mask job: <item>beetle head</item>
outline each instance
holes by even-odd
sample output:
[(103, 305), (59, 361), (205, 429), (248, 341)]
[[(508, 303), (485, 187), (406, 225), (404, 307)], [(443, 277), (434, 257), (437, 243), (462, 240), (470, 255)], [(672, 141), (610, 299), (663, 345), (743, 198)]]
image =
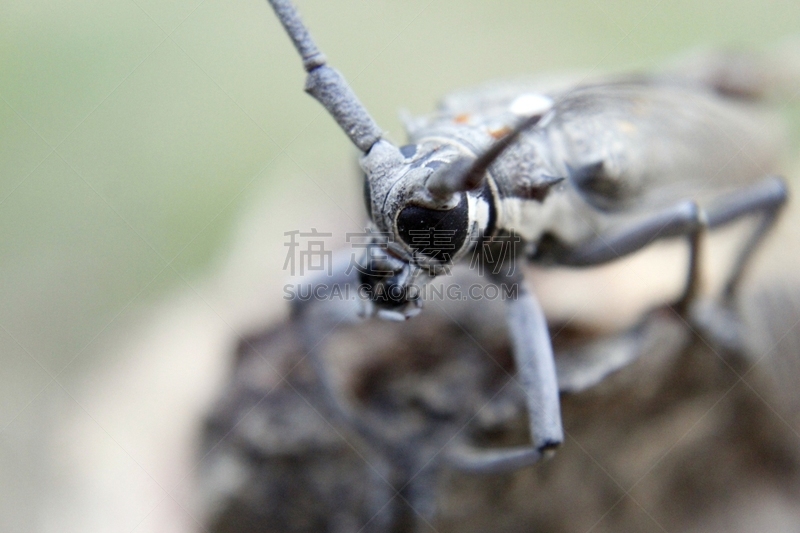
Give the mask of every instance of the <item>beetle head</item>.
[(488, 223), (488, 205), (480, 196), (480, 191), (452, 191), (445, 195), (437, 194), (429, 189), (431, 182), (443, 169), (458, 165), (461, 160), (476, 159), (453, 144), (431, 141), (405, 146), (399, 149), (385, 141), (379, 141), (360, 161), (366, 176), (364, 188), (366, 206), (371, 218), (375, 235), (368, 246), (361, 272), (361, 284), (367, 289), (376, 313), (391, 318), (406, 318), (416, 313), (421, 305), (419, 298), (420, 288), (415, 283), (429, 279), (445, 271), (452, 262), (466, 254), (479, 235), (485, 230)]
[(490, 200), (482, 196), (487, 172), (490, 165), (524, 130), (535, 125), (549, 106), (549, 102), (531, 101), (513, 113), (526, 117), (509, 134), (495, 142), (479, 155), (467, 153), (455, 143), (431, 139), (399, 149), (381, 138), (382, 132), (341, 75), (326, 64), (326, 59), (314, 43), (291, 0), (268, 0), (300, 54), (307, 74), (306, 91), (321, 103), (357, 147), (364, 152), (360, 163), (366, 174), (365, 197), (376, 235), (368, 245), (361, 270), (361, 280), (368, 289), (371, 303), (388, 318), (406, 318), (419, 308), (419, 295), (412, 284), (423, 274), (436, 276), (456, 259), (463, 256), (489, 225)]

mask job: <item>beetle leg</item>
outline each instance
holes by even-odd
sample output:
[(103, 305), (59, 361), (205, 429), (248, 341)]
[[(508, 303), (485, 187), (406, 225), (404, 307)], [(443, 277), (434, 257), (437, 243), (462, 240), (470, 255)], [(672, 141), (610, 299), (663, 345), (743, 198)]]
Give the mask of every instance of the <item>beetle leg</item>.
[(721, 302), (706, 301), (692, 302), (690, 319), (691, 323), (712, 339), (714, 344), (732, 353), (741, 353), (744, 343), (742, 338), (740, 321), (735, 310), (734, 299), (751, 257), (777, 219), (780, 208), (785, 204), (788, 196), (788, 190), (782, 178), (772, 175), (754, 186), (739, 190), (717, 199), (705, 210), (708, 228), (720, 227), (733, 222), (745, 216), (762, 214), (758, 224), (740, 249), (724, 286)]
[[(756, 185), (738, 190), (717, 199), (704, 209), (702, 217), (706, 228), (710, 230), (720, 227), (746, 216), (757, 214), (762, 215), (756, 227), (747, 239), (737, 255), (724, 286), (722, 296), (724, 305), (730, 305), (751, 257), (769, 230), (776, 222), (778, 213), (788, 198), (788, 190), (783, 178), (776, 176), (770, 176)], [(682, 302), (688, 304), (696, 295), (699, 276), (699, 243), (702, 232), (692, 234), (689, 276)]]
[[(558, 247), (544, 251), (558, 264), (569, 266), (590, 266), (604, 263), (637, 251), (655, 240), (682, 235), (687, 236), (690, 246), (690, 258), (686, 284), (683, 294), (672, 307), (682, 315), (686, 315), (692, 303), (691, 321), (721, 345), (737, 351), (741, 345), (737, 336), (736, 319), (730, 309), (735, 292), (744, 274), (750, 258), (776, 220), (778, 212), (787, 200), (788, 191), (783, 178), (771, 176), (756, 184), (733, 192), (715, 199), (705, 209), (701, 209), (693, 202), (683, 202), (649, 217), (572, 248)], [(699, 246), (704, 231), (721, 227), (745, 217), (759, 214), (763, 215), (758, 225), (739, 251), (723, 290), (723, 305), (694, 306), (699, 280)]]
[(427, 532), (434, 530), (431, 524), (435, 521), (437, 510), (437, 484), (438, 466), (435, 462), (416, 469), (416, 473), (406, 484), (405, 491), (408, 505), (413, 512), (415, 527), (414, 532)]
[(543, 310), (534, 295), (524, 284), (521, 275), (504, 277), (508, 282), (516, 284), (517, 297), (507, 299), (507, 318), (518, 378), (525, 394), (528, 409), (533, 446), (492, 450), (479, 450), (465, 446), (453, 448), (448, 457), (452, 465), (462, 470), (480, 473), (498, 473), (517, 469), (537, 462), (551, 450), (562, 443), (564, 437), (561, 417), (559, 393), (551, 342)]
[(673, 307), (680, 315), (685, 315), (688, 305), (695, 297), (699, 283), (699, 253), (700, 243), (705, 223), (705, 214), (694, 201), (684, 201), (647, 217), (633, 222), (571, 248), (555, 246), (552, 250), (546, 250), (546, 254), (551, 254), (554, 262), (561, 265), (582, 267), (603, 264), (638, 251), (656, 240), (679, 236), (687, 236), (689, 244), (689, 264), (684, 291)]
[(563, 440), (563, 432), (561, 418), (559, 396), (551, 341), (544, 313), (533, 292), (529, 290), (520, 276), (516, 281), (518, 289), (517, 296), (506, 301), (508, 326), (518, 375), (526, 394), (534, 447), (542, 451), (558, 446)]
[(658, 239), (696, 234), (702, 227), (702, 218), (700, 209), (694, 201), (685, 201), (618, 229), (573, 247), (560, 247), (546, 252), (553, 255), (553, 260), (559, 265), (580, 267), (597, 265), (606, 263), (638, 251)]
[(724, 296), (727, 301), (731, 299), (743, 275), (749, 259), (777, 218), (777, 213), (788, 197), (787, 188), (783, 178), (771, 176), (755, 185), (738, 190), (714, 200), (706, 209), (701, 209), (692, 201), (681, 202), (667, 209), (604, 235), (570, 248), (558, 246), (543, 253), (551, 255), (555, 263), (566, 266), (591, 266), (605, 263), (637, 251), (656, 240), (683, 235), (690, 239), (690, 265), (686, 288), (676, 307), (684, 307), (695, 295), (698, 276), (698, 255), (699, 241), (704, 228), (712, 229), (726, 225), (743, 217), (755, 214), (763, 214), (761, 221), (740, 251), (725, 287)]
[[(295, 287), (295, 297), (292, 301), (292, 320), (299, 326), (301, 344), (318, 378), (332, 416), (345, 426), (351, 429), (361, 438), (378, 451), (385, 448), (385, 440), (381, 438), (380, 432), (354, 411), (341, 396), (338, 391), (328, 365), (323, 356), (323, 348), (326, 337), (341, 326), (361, 322), (359, 314), (359, 300), (352, 295), (357, 295), (358, 281), (358, 270), (350, 266), (350, 254), (344, 251), (336, 253), (333, 258), (331, 275), (321, 273), (303, 278)], [(335, 296), (334, 290), (338, 291), (339, 296)]]
[(654, 324), (660, 325), (661, 314), (651, 310), (639, 323), (617, 334), (603, 336), (599, 339), (588, 342), (574, 349), (559, 353), (556, 362), (559, 388), (562, 393), (577, 393), (595, 386), (611, 374), (632, 363), (640, 357), (644, 351), (644, 345), (654, 328)]
[(737, 220), (741, 217), (761, 213), (762, 217), (758, 225), (742, 247), (735, 261), (724, 288), (723, 296), (726, 303), (730, 303), (744, 274), (750, 258), (770, 228), (774, 225), (779, 211), (788, 198), (788, 191), (785, 181), (777, 176), (770, 176), (754, 186), (739, 190), (718, 199), (709, 205), (706, 211), (707, 224), (710, 229), (722, 226)]
[(701, 272), (700, 263), (700, 250), (703, 234), (704, 236), (704, 225), (707, 220), (705, 212), (700, 212), (700, 225), (688, 235), (689, 251), (689, 258), (684, 289), (680, 297), (671, 307), (681, 316), (685, 316), (690, 304), (695, 301), (700, 289)]
[(544, 455), (541, 450), (530, 446), (524, 446), (491, 450), (482, 450), (466, 445), (460, 445), (451, 447), (446, 457), (448, 464), (462, 471), (475, 474), (498, 474), (510, 472), (532, 465), (540, 461)]

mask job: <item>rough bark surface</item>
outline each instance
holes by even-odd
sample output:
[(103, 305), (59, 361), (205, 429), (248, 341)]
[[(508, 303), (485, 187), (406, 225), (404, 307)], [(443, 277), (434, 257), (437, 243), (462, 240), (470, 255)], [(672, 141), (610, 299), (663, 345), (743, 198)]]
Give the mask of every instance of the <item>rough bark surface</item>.
[[(748, 360), (711, 347), (669, 309), (651, 315), (643, 356), (588, 391), (561, 396), (567, 439), (552, 460), (505, 475), (468, 475), (449, 468), (442, 460), (448, 448), (467, 441), (487, 448), (526, 444), (529, 438), (522, 392), (517, 384), (499, 302), (431, 304), (421, 317), (402, 324), (378, 322), (338, 327), (320, 347), (342, 401), (383, 435), (380, 443), (368, 442), (337, 418), (301, 342), (301, 324), (289, 319), (243, 341), (238, 349), (228, 387), (208, 417), (203, 435), (203, 463), (198, 484), (210, 531), (217, 533), (406, 531), (477, 532), (764, 531), (798, 530), (800, 521), (800, 442), (794, 383), (799, 368), (796, 293), (773, 287), (747, 294)], [(553, 325), (552, 331), (561, 364), (596, 334), (581, 327)]]

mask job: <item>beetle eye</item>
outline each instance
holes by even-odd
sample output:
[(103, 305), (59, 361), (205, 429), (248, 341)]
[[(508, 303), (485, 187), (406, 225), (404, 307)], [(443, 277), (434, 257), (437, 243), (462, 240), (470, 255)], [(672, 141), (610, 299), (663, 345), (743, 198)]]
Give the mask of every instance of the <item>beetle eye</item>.
[(437, 260), (449, 262), (452, 258), (462, 247), (468, 235), (469, 221), (467, 195), (463, 195), (457, 206), (449, 210), (438, 210), (414, 205), (410, 205), (402, 209), (397, 217), (396, 224), (398, 236), (410, 247), (416, 251)]

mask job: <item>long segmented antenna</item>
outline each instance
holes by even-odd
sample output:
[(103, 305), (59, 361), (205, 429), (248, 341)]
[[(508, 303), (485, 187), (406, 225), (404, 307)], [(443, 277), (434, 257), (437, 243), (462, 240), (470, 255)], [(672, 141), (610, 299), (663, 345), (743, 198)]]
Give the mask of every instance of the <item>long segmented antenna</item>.
[(290, 0), (268, 0), (302, 58), (304, 68), (308, 74), (304, 90), (322, 104), (357, 147), (365, 153), (382, 137), (382, 131), (359, 100), (342, 75), (326, 64), (326, 58), (315, 45), (296, 8)]
[(523, 120), (509, 133), (491, 145), (488, 149), (475, 159), (465, 157), (458, 159), (451, 164), (437, 170), (427, 181), (426, 187), (434, 198), (447, 198), (457, 192), (475, 190), (481, 186), (489, 166), (518, 138), (521, 133), (537, 124), (543, 115), (537, 113)]

